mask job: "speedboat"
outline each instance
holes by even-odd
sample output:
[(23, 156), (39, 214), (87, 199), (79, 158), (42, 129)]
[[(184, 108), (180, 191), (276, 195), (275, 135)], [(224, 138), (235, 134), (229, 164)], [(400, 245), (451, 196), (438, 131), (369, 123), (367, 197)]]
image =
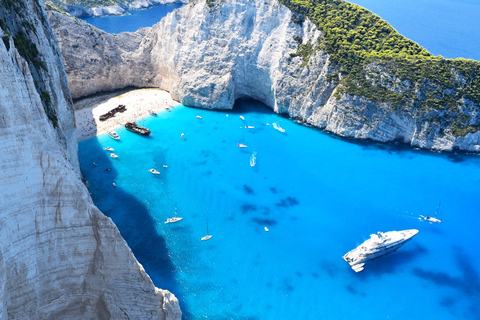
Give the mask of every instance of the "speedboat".
[(239, 116), (241, 120), (245, 120), (246, 119), (242, 116)]
[(256, 165), (256, 152), (255, 152), (251, 155), (250, 162), (250, 166), (252, 166), (252, 167)]
[(244, 127), (249, 129), (256, 128), (254, 126), (246, 126)]
[(170, 107), (167, 106), (166, 109), (167, 111), (171, 111)]
[(118, 134), (117, 135), (116, 131), (112, 130), (108, 130), (110, 131), (107, 131), (108, 135), (115, 140), (119, 140), (120, 138)]
[(184, 137), (184, 133), (181, 133), (181, 137), (183, 138)]
[(241, 148), (247, 148), (247, 145), (241, 143), (237, 143), (237, 146)]
[(278, 123), (274, 122), (276, 123), (273, 123), (273, 127), (276, 129), (281, 132), (285, 132), (285, 129), (281, 128), (279, 124), (278, 126)]
[(150, 115), (155, 116), (157, 116), (157, 113), (153, 111), (150, 111)]
[(409, 230), (395, 231), (384, 232), (386, 233), (379, 232), (376, 234), (371, 234), (369, 239), (364, 242), (360, 245), (343, 256), (343, 258), (352, 268), (355, 272), (359, 272), (363, 270), (366, 261), (375, 259), (377, 258), (395, 251), (408, 241), (420, 231), (416, 229), (407, 229)]
[(114, 148), (109, 147), (105, 147), (107, 148), (104, 148), (104, 150), (109, 151), (114, 151)]
[(163, 165), (163, 168), (167, 168), (168, 166), (167, 165)]
[(113, 153), (111, 153), (110, 156), (112, 158), (118, 158), (118, 155), (117, 155)]
[(269, 231), (268, 227), (265, 226), (264, 229), (267, 233)]
[(198, 119), (202, 119), (202, 117), (197, 115), (196, 118)]
[(155, 169), (151, 168), (153, 169), (148, 170), (150, 173), (158, 175), (161, 173)]

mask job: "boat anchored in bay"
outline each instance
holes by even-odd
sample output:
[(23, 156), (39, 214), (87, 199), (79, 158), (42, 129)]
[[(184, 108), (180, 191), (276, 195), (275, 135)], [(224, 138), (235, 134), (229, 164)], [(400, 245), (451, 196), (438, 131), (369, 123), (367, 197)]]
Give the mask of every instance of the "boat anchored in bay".
[(113, 130), (109, 130), (108, 132), (107, 130), (107, 133), (111, 138), (115, 140), (119, 140), (120, 138), (120, 137), (117, 133), (117, 132)]
[(177, 212), (175, 212), (175, 217), (169, 218), (167, 220), (165, 223), (165, 224), (170, 223), (174, 223), (182, 220), (184, 218), (180, 217), (177, 217)]
[(343, 258), (352, 268), (355, 272), (359, 272), (363, 270), (366, 261), (375, 259), (377, 258), (395, 251), (408, 241), (420, 231), (416, 229), (407, 229), (409, 230), (395, 231), (384, 232), (386, 233), (379, 232), (376, 234), (371, 234), (369, 239), (364, 242), (360, 245), (343, 256)]
[(128, 122), (125, 124), (125, 128), (130, 131), (141, 135), (147, 135), (147, 136), (151, 134), (151, 131), (148, 129), (144, 127), (142, 127), (138, 125), (134, 122)]

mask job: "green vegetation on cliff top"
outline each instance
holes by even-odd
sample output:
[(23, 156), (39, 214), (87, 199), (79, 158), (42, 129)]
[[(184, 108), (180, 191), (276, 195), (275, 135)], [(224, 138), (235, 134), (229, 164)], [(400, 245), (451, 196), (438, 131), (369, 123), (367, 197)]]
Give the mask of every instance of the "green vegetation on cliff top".
[(478, 123), (468, 123), (469, 118), (461, 109), (467, 99), (473, 102), (477, 109), (480, 104), (480, 65), (477, 61), (462, 59), (445, 59), (440, 56), (434, 56), (416, 43), (402, 36), (386, 22), (376, 15), (357, 5), (340, 0), (278, 0), (294, 12), (293, 20), (301, 24), (307, 16), (325, 35), (318, 44), (300, 44), (296, 55), (301, 55), (307, 65), (309, 56), (316, 50), (322, 50), (328, 53), (338, 72), (328, 78), (334, 81), (340, 81), (343, 92), (357, 96), (363, 96), (374, 102), (388, 102), (393, 109), (400, 109), (421, 116), (423, 120), (437, 123), (444, 127), (451, 126), (453, 135), (460, 136), (476, 131), (480, 128)]

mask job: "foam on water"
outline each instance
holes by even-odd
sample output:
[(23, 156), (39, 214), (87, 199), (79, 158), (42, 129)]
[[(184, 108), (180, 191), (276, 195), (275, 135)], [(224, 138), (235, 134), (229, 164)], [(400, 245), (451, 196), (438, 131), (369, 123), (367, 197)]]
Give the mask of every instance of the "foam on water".
[[(477, 254), (480, 204), (480, 162), (478, 157), (433, 154), (385, 145), (346, 141), (280, 117), (257, 102), (241, 101), (234, 111), (223, 112), (193, 109), (180, 106), (138, 122), (152, 130), (151, 137), (143, 137), (118, 128), (121, 141), (115, 141), (105, 135), (78, 143), (81, 166), (96, 205), (114, 220), (126, 240), (157, 286), (172, 291), (180, 300), (185, 319), (353, 319), (466, 319), (478, 317), (480, 296), (480, 259)], [(341, 256), (368, 238), (372, 232), (418, 228), (420, 233), (395, 253), (368, 263), (364, 271), (356, 275)], [(420, 215), (433, 215), (441, 199), (440, 224), (432, 224), (419, 220)], [(103, 149), (107, 146), (113, 147), (120, 158), (112, 160)], [(176, 214), (184, 220), (165, 225), (166, 219)], [(250, 167), (250, 155), (257, 151), (257, 166)], [(207, 233), (206, 224), (214, 238), (207, 241), (199, 240)], [(270, 126), (276, 121), (287, 131), (283, 133)], [(161, 172), (159, 177), (148, 172), (152, 166)], [(248, 148), (238, 148), (236, 143), (245, 143)], [(246, 130), (245, 124), (256, 128)]]

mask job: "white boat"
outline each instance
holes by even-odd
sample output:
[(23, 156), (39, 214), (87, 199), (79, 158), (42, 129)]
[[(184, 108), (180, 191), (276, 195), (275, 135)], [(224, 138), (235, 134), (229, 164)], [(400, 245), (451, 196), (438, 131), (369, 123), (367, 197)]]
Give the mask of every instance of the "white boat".
[(114, 151), (114, 148), (109, 147), (105, 147), (107, 148), (104, 148), (104, 150), (109, 151)]
[(439, 210), (440, 206), (440, 202), (435, 213), (435, 217), (425, 216), (424, 219), (425, 220), (431, 223), (439, 223), (443, 222), (439, 219), (437, 217)]
[(360, 245), (343, 256), (343, 258), (352, 268), (355, 272), (359, 272), (363, 270), (366, 261), (374, 259), (395, 251), (408, 241), (420, 231), (416, 229), (410, 229), (406, 230), (400, 231), (379, 232), (376, 234), (371, 234), (369, 239), (364, 242)]
[(268, 227), (265, 226), (264, 229), (267, 233), (269, 231)]
[(255, 152), (251, 155), (250, 160), (250, 166), (252, 166), (252, 167), (256, 165), (256, 152)]
[(158, 175), (160, 174), (160, 172), (153, 168), (147, 171), (151, 172), (150, 173)]
[(116, 131), (112, 130), (108, 130), (110, 131), (107, 131), (108, 135), (115, 140), (119, 140), (120, 138), (118, 134), (117, 135)]
[(202, 117), (197, 115), (196, 118), (198, 119), (202, 119)]
[(174, 223), (182, 220), (184, 218), (180, 217), (177, 217), (177, 213), (175, 211), (175, 217), (169, 218), (167, 220), (165, 223), (165, 224), (170, 223)]
[(163, 165), (163, 168), (167, 168), (168, 166), (167, 165)]
[(181, 133), (181, 137), (183, 138), (184, 137), (184, 133)]
[(279, 124), (278, 126), (278, 123), (274, 122), (276, 123), (273, 123), (273, 127), (276, 129), (281, 132), (285, 132), (285, 129), (281, 128)]
[(241, 148), (247, 148), (247, 145), (241, 143), (237, 143), (237, 146)]
[(210, 239), (210, 237), (211, 239), (213, 235), (209, 235), (208, 232), (208, 222), (207, 224), (207, 235), (201, 238), (202, 241), (205, 241)]
[(116, 188), (117, 187), (115, 181), (114, 183), (113, 181), (112, 186)]
[(241, 120), (245, 120), (246, 119), (242, 116), (239, 116)]
[(112, 158), (118, 158), (118, 155), (117, 155), (113, 153), (111, 153), (110, 156)]
[(254, 126), (245, 126), (245, 128), (249, 129), (256, 128)]

